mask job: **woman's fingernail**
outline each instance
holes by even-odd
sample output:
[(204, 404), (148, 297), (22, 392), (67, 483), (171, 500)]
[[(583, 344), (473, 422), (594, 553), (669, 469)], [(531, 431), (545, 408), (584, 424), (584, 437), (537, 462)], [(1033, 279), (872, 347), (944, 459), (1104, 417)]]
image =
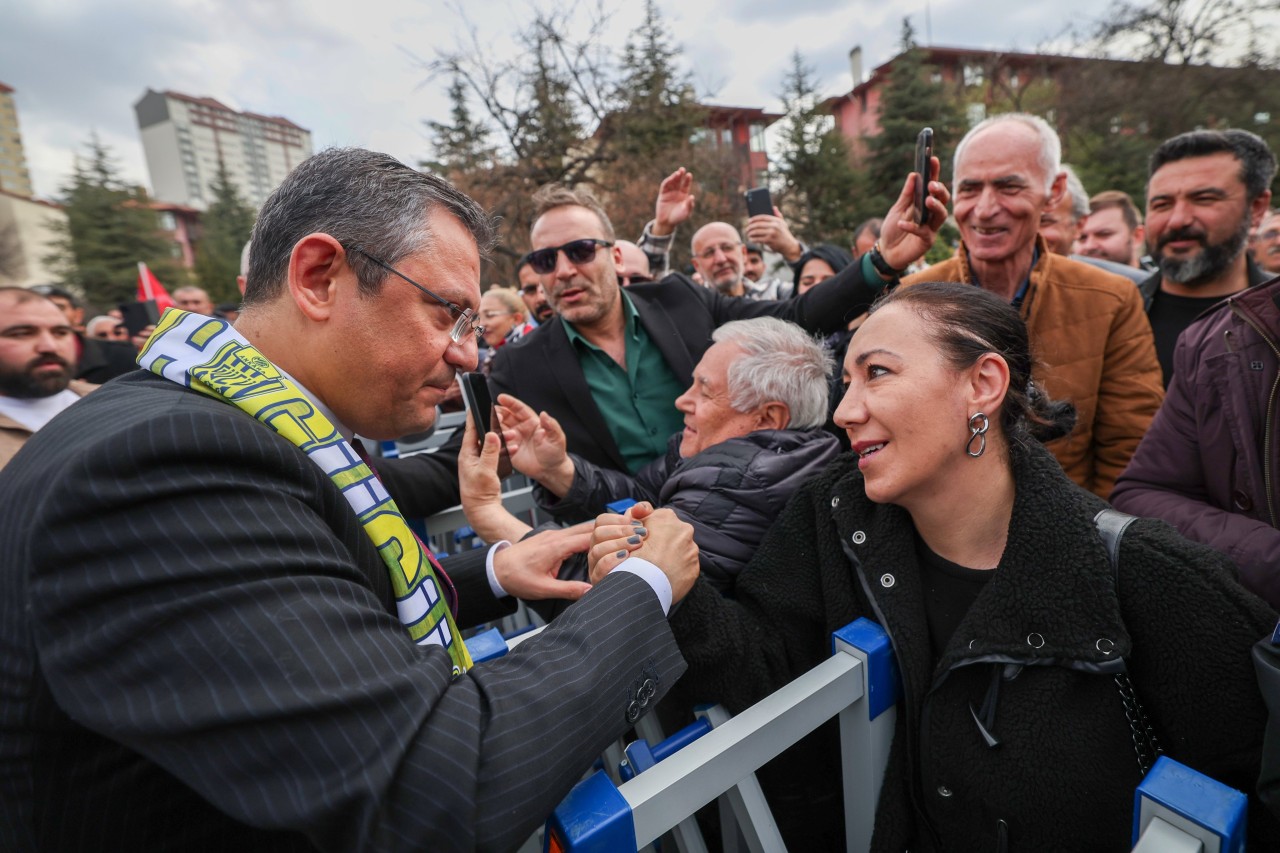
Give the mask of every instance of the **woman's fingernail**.
[(621, 550), (615, 553), (615, 558), (622, 559), (626, 557), (628, 552), (625, 550)]
[(647, 536), (647, 529), (643, 527), (637, 527), (635, 530), (636, 535), (643, 536)]
[(641, 537), (637, 535), (630, 537), (626, 540), (628, 544), (640, 544), (641, 540)]

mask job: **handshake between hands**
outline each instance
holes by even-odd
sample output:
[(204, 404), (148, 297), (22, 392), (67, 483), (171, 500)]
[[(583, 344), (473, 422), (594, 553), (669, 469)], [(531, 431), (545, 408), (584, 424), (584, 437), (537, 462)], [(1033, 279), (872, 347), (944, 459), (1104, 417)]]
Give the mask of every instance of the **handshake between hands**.
[[(459, 458), (459, 479), (463, 509), (472, 527), (487, 543), (506, 539), (514, 544), (493, 555), (494, 575), (507, 594), (527, 600), (557, 599), (576, 600), (630, 556), (643, 558), (661, 570), (671, 584), (673, 605), (688, 593), (699, 574), (699, 555), (692, 526), (680, 520), (671, 509), (655, 509), (647, 502), (637, 503), (624, 514), (603, 513), (595, 521), (529, 535), (532, 528), (509, 513), (501, 504), (500, 445), (497, 435), (489, 432), (480, 448), (471, 418), (466, 418)], [(564, 433), (552, 416), (537, 413), (513, 396), (499, 395), (498, 411), (514, 467), (563, 497), (573, 480), (573, 464), (566, 451)], [(559, 578), (562, 564), (573, 555), (586, 551), (589, 583)]]

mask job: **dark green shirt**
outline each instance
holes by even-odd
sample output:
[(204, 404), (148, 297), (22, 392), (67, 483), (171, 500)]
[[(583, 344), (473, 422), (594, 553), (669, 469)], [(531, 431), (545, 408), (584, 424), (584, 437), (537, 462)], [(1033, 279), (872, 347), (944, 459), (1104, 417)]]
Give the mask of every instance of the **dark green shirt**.
[(628, 295), (622, 290), (625, 330), (625, 371), (604, 351), (581, 336), (571, 324), (561, 319), (569, 339), (577, 354), (586, 382), (614, 440), (631, 473), (665, 452), (668, 438), (683, 427), (683, 414), (675, 408), (674, 401), (685, 389), (645, 330)]

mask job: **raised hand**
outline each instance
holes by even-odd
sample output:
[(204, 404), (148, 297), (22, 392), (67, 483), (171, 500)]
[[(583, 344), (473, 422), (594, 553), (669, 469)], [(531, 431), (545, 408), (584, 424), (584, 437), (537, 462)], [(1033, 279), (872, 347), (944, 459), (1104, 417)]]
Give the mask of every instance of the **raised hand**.
[(697, 198), (691, 192), (693, 177), (685, 168), (681, 167), (664, 179), (660, 185), (655, 206), (655, 218), (652, 232), (654, 236), (665, 236), (673, 233), (676, 227), (690, 217)]
[(749, 219), (744, 233), (748, 241), (762, 245), (782, 255), (788, 262), (795, 262), (802, 255), (802, 246), (792, 233), (777, 207), (775, 206), (773, 215), (762, 214), (754, 216)]
[(505, 540), (516, 541), (533, 529), (502, 507), (501, 482), (499, 471), (501, 445), (496, 434), (486, 434), (483, 447), (478, 447), (473, 419), (469, 417), (464, 421), (464, 435), (458, 458), (458, 469), (461, 504), (469, 523), (486, 542)]
[(499, 394), (497, 410), (512, 464), (516, 470), (537, 481), (558, 497), (564, 497), (572, 484), (575, 470), (572, 460), (567, 453), (565, 435), (557, 420), (545, 412), (538, 413), (517, 398), (507, 394)]
[(933, 156), (930, 160), (930, 180), (925, 204), (929, 214), (925, 225), (918, 224), (918, 211), (915, 206), (915, 189), (921, 176), (914, 172), (909, 175), (898, 198), (885, 216), (879, 244), (881, 254), (889, 265), (896, 270), (904, 270), (924, 255), (933, 244), (938, 231), (947, 218), (947, 206), (951, 197), (945, 185), (937, 180), (940, 168), (939, 159)]

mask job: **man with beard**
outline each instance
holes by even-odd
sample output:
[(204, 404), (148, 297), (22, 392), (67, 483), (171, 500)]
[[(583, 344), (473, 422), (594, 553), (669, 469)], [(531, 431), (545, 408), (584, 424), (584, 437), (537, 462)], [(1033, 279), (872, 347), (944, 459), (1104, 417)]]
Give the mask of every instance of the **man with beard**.
[(0, 467), (4, 466), (33, 434), (59, 413), (96, 386), (72, 379), (75, 369), (76, 343), (75, 331), (57, 305), (47, 298), (19, 287), (0, 287)]
[(517, 268), (518, 286), (521, 297), (528, 309), (527, 318), (536, 325), (544, 323), (554, 315), (552, 308), (548, 305), (541, 283), (541, 278), (532, 268), (529, 264), (527, 258), (522, 258)]
[(1179, 335), (1201, 314), (1221, 300), (1269, 278), (1250, 261), (1244, 251), (1249, 234), (1265, 214), (1271, 198), (1270, 185), (1276, 171), (1276, 158), (1265, 142), (1254, 134), (1237, 128), (1223, 131), (1199, 130), (1181, 134), (1162, 143), (1150, 157), (1147, 196), (1147, 242), (1159, 270), (1140, 285), (1153, 333), (1166, 388), (1173, 375), (1175, 346)]

